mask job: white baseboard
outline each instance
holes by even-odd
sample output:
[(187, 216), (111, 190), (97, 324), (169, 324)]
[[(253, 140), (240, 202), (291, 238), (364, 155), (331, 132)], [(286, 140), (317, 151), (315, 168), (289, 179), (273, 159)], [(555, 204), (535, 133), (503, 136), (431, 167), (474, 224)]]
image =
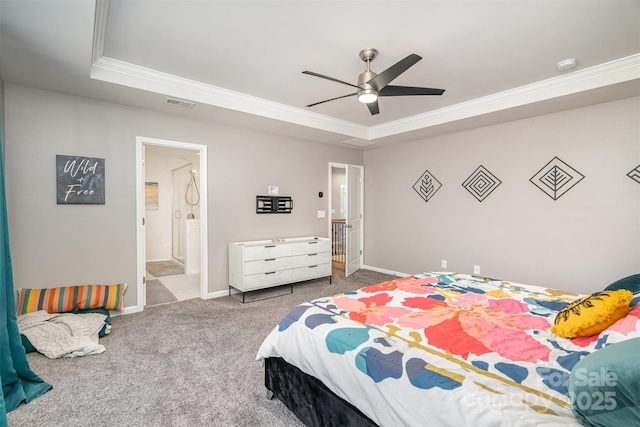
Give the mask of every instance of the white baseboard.
[(413, 274), (404, 273), (386, 269), (376, 267), (367, 265), (363, 265), (361, 268), (370, 270), (378, 272), (396, 276), (401, 277), (411, 276)]
[(225, 290), (223, 291), (209, 292), (206, 297), (206, 299), (210, 299), (224, 297), (229, 295), (229, 291), (227, 290)]
[(112, 317), (116, 317), (122, 315), (130, 314), (138, 312), (138, 306), (136, 305), (134, 306), (125, 307), (120, 311), (110, 311), (110, 316)]

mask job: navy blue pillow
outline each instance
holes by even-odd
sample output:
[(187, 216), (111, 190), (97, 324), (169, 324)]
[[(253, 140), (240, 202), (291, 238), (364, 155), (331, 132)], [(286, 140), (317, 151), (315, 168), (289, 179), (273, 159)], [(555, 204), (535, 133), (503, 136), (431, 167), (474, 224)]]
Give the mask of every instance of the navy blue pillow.
[(614, 282), (605, 288), (605, 290), (612, 290), (612, 291), (621, 289), (625, 289), (630, 291), (635, 294), (640, 292), (640, 274), (636, 274), (618, 280)]

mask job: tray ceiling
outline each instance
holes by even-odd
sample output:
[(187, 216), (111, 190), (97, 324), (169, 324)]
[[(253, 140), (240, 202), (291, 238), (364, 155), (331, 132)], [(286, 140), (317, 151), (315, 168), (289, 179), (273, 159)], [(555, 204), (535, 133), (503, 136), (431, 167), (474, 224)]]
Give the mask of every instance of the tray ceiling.
[[(4, 81), (191, 117), (331, 143), (348, 140), (360, 147), (405, 140), (632, 96), (640, 95), (640, 2), (636, 1), (462, 1), (314, 2), (228, 1), (1, 1), (0, 6), (0, 72)], [(357, 54), (362, 48), (375, 47), (381, 52), (371, 65), (378, 73), (413, 52), (424, 58), (392, 82), (396, 85), (446, 88), (444, 96), (428, 96), (380, 98), (380, 114), (373, 116), (354, 96), (308, 108), (304, 105), (353, 92), (348, 86), (302, 74), (306, 69), (355, 84), (365, 66)], [(566, 58), (577, 58), (577, 68), (560, 73), (555, 64)], [(164, 104), (167, 97), (195, 102), (193, 109)]]

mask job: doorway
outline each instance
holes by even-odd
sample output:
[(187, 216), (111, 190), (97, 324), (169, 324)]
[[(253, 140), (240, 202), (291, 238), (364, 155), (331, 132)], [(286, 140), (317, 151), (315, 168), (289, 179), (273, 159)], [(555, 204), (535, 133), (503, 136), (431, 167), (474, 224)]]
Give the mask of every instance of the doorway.
[(142, 312), (144, 306), (199, 297), (204, 299), (208, 296), (207, 277), (207, 192), (207, 147), (203, 145), (149, 138), (137, 137), (137, 206), (138, 210), (137, 235), (138, 241), (137, 248), (137, 309)]
[(346, 169), (346, 165), (332, 165), (330, 168), (330, 205), (329, 209), (330, 215), (330, 235), (332, 242), (332, 268), (334, 275), (339, 274), (344, 275), (345, 270), (346, 252)]
[(362, 267), (363, 255), (363, 198), (364, 182), (363, 178), (364, 170), (363, 166), (334, 163), (329, 163), (329, 235), (332, 240), (332, 264), (333, 274), (347, 277)]

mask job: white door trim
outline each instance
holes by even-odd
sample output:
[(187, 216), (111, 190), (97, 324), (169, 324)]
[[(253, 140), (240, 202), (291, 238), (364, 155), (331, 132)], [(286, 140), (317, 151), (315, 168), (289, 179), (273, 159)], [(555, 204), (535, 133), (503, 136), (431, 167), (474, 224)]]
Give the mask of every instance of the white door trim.
[(136, 216), (137, 256), (137, 311), (143, 311), (145, 294), (143, 281), (146, 274), (145, 245), (145, 231), (143, 223), (145, 219), (145, 208), (143, 150), (145, 145), (152, 145), (198, 151), (200, 155), (200, 201), (201, 205), (200, 210), (201, 214), (200, 223), (201, 255), (200, 290), (200, 297), (204, 299), (209, 297), (208, 292), (208, 214), (207, 188), (208, 186), (207, 149), (206, 145), (137, 136), (136, 141)]

